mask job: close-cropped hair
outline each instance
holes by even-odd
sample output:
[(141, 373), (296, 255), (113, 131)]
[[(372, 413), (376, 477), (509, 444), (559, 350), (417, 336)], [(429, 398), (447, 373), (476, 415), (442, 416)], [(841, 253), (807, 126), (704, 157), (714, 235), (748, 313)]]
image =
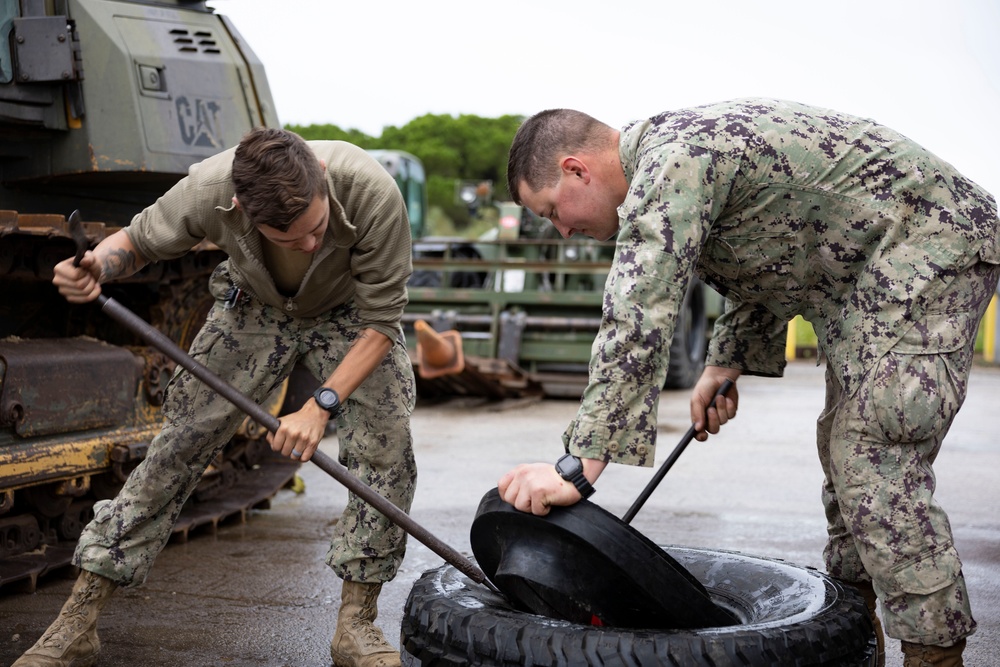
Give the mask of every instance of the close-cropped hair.
[(232, 168), (232, 178), (239, 205), (252, 223), (266, 225), (282, 232), (287, 231), (292, 222), (304, 213), (317, 196), (325, 196), (327, 192), (324, 169), (316, 155), (301, 137), (285, 129), (257, 127), (243, 136), (236, 150)]
[(591, 152), (606, 148), (609, 126), (584, 113), (569, 109), (550, 109), (535, 114), (522, 123), (515, 135), (509, 153), (507, 174), (508, 190), (514, 202), (521, 204), (518, 188), (522, 182), (534, 192), (557, 185), (560, 175), (559, 158), (564, 155), (582, 152)]

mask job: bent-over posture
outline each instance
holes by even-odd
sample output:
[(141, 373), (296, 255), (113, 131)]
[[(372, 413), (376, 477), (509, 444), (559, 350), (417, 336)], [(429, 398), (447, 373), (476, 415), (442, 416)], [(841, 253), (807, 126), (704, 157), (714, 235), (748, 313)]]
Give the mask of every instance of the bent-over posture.
[(585, 114), (565, 109), (540, 112), (521, 125), (509, 153), (508, 185), (514, 199), (552, 222), (566, 236), (579, 232), (602, 240), (617, 237), (617, 250), (605, 291), (602, 324), (593, 348), (589, 380), (578, 414), (563, 436), (566, 451), (577, 458), (561, 461), (562, 477), (551, 463), (522, 464), (499, 480), (501, 496), (521, 510), (545, 515), (551, 506), (576, 503), (610, 462), (653, 465), (658, 395), (665, 378), (670, 344), (685, 289), (695, 273), (727, 298), (726, 310), (716, 323), (705, 370), (691, 396), (691, 417), (706, 438), (736, 413), (738, 394), (734, 387), (717, 408), (705, 409), (723, 381), (743, 374), (781, 376), (788, 320), (799, 314), (812, 323), (827, 362), (826, 405), (818, 421), (818, 453), (825, 476), (822, 492), (829, 527), (825, 559), (829, 574), (857, 585), (866, 596), (884, 653), (874, 605), (881, 600), (887, 635), (901, 640), (907, 666), (959, 665), (966, 639), (976, 627), (947, 516), (935, 500), (933, 462), (965, 395), (977, 328), (1000, 277), (997, 205), (988, 193), (913, 141), (874, 121), (796, 103), (764, 99), (746, 99), (666, 112), (616, 130)]
[[(150, 262), (180, 257), (203, 239), (215, 243), (229, 255), (213, 272), (209, 288), (217, 300), (189, 352), (196, 360), (259, 403), (283, 382), (299, 361), (323, 384), (299, 410), (282, 418), (270, 441), (273, 450), (306, 462), (319, 445), (329, 419), (337, 419), (341, 460), (350, 472), (406, 512), (410, 507), (417, 478), (409, 422), (414, 403), (414, 382), (400, 324), (411, 267), (410, 231), (405, 206), (395, 183), (378, 163), (359, 148), (343, 142), (306, 142), (289, 131), (261, 128), (248, 133), (236, 147), (196, 164), (185, 178), (123, 228), (86, 253), (78, 268), (69, 259), (56, 265), (54, 283), (69, 301), (82, 304), (98, 297), (101, 283), (134, 273)], [(93, 664), (98, 653), (97, 619), (116, 587), (141, 585), (170, 535), (183, 506), (209, 464), (235, 432), (244, 417), (237, 408), (180, 367), (170, 383), (162, 411), (164, 426), (116, 498), (95, 504), (95, 517), (82, 533), (73, 559), (82, 572), (57, 620), (14, 665), (48, 667)], [(342, 580), (342, 601), (330, 652), (337, 666), (385, 667), (400, 664), (399, 655), (374, 624), (381, 585), (394, 577), (404, 555), (405, 533), (352, 494), (333, 534), (326, 562)]]

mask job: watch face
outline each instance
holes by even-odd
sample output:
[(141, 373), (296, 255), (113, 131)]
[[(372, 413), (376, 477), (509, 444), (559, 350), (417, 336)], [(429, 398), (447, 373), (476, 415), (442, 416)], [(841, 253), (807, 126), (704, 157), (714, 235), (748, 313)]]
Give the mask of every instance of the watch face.
[(556, 463), (556, 468), (558, 473), (565, 478), (582, 471), (582, 464), (578, 458), (568, 454), (560, 458)]
[(328, 388), (323, 388), (317, 392), (316, 398), (319, 405), (325, 409), (329, 409), (337, 405), (339, 401), (338, 400), (335, 392)]

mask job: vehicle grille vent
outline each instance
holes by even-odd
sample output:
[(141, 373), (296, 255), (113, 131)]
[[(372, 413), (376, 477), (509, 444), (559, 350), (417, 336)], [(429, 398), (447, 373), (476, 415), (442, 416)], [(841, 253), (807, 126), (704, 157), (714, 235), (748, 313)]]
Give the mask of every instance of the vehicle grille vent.
[(176, 28), (169, 31), (180, 52), (191, 53), (196, 53), (217, 54), (221, 53), (218, 44), (211, 31), (206, 30), (190, 31), (186, 29)]

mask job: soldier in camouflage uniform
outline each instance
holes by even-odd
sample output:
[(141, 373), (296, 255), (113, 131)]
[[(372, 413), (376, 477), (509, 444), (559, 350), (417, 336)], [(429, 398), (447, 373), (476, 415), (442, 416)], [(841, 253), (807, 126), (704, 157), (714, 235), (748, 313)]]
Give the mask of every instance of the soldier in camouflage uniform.
[[(617, 251), (605, 293), (602, 325), (593, 348), (589, 381), (577, 416), (563, 437), (568, 452), (582, 458), (583, 473), (592, 483), (609, 462), (653, 465), (658, 393), (666, 375), (669, 347), (686, 287), (695, 273), (727, 298), (726, 310), (716, 324), (705, 371), (692, 393), (691, 420), (711, 434), (736, 413), (738, 395), (734, 387), (716, 409), (705, 410), (723, 381), (743, 374), (781, 376), (788, 320), (799, 314), (813, 324), (827, 362), (827, 405), (818, 422), (818, 449), (825, 476), (823, 495), (830, 530), (825, 557), (830, 574), (860, 586), (874, 614), (877, 593), (888, 635), (902, 640), (907, 665), (960, 664), (965, 638), (976, 630), (947, 516), (934, 499), (933, 461), (965, 395), (977, 327), (1000, 277), (997, 209), (993, 198), (954, 168), (905, 137), (870, 120), (784, 101), (748, 99), (664, 113), (616, 130), (574, 110), (550, 110), (528, 119), (519, 130), (510, 151), (508, 182), (514, 200), (552, 221), (565, 237), (580, 232), (602, 240), (617, 236)], [(518, 466), (500, 479), (502, 497), (523, 510), (545, 515), (550, 505), (573, 504), (581, 494), (546, 463)]]
[[(361, 149), (342, 142), (307, 142), (285, 130), (257, 129), (246, 135), (238, 146), (193, 166), (189, 175), (124, 228), (87, 253), (78, 269), (70, 259), (57, 265), (54, 282), (70, 302), (83, 303), (98, 297), (101, 282), (130, 275), (150, 262), (182, 256), (203, 239), (217, 244), (230, 256), (214, 272), (209, 286), (217, 301), (189, 351), (193, 357), (257, 402), (265, 400), (301, 361), (340, 400), (331, 402), (318, 393), (298, 411), (282, 418), (280, 428), (270, 438), (273, 451), (306, 462), (316, 450), (330, 418), (337, 419), (341, 460), (354, 475), (406, 512), (410, 507), (417, 479), (409, 424), (416, 394), (400, 325), (411, 267), (409, 222), (399, 190), (385, 170)], [(93, 664), (99, 650), (96, 626), (99, 612), (117, 586), (137, 586), (144, 581), (155, 558), (167, 542), (184, 503), (208, 465), (238, 429), (244, 415), (185, 370), (177, 368), (163, 406), (164, 426), (116, 498), (95, 505), (95, 516), (79, 540), (74, 562), (83, 570), (58, 619), (15, 664), (19, 667)], [(381, 584), (393, 578), (404, 556), (405, 533), (352, 494), (335, 530), (326, 562), (343, 581), (341, 606), (330, 652), (336, 665), (379, 667), (401, 664), (399, 655), (374, 624)]]

